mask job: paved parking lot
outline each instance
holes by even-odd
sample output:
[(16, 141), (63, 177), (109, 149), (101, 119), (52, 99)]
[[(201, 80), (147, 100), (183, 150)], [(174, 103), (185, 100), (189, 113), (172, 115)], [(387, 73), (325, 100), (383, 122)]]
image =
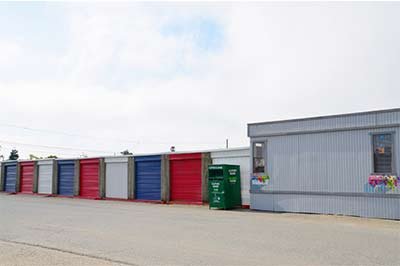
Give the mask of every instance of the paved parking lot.
[(399, 265), (400, 257), (400, 222), (384, 220), (319, 215), (285, 214), (245, 211), (210, 211), (206, 206), (167, 205), (112, 201), (100, 201), (21, 195), (8, 195), (0, 192), (0, 265), (308, 265)]

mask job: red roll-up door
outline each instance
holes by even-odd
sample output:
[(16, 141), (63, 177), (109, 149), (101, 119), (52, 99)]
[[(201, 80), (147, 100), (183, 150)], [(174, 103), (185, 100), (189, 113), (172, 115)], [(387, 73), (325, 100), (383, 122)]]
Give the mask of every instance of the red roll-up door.
[(170, 160), (170, 200), (172, 201), (194, 202), (202, 203), (202, 172), (201, 153), (193, 153), (191, 154), (173, 154), (169, 156)]
[(99, 198), (99, 159), (82, 159), (84, 160), (80, 160), (80, 178), (79, 182), (80, 186), (80, 197), (91, 198)]
[(20, 192), (23, 193), (33, 193), (33, 189), (34, 169), (34, 162), (21, 162), (20, 165)]

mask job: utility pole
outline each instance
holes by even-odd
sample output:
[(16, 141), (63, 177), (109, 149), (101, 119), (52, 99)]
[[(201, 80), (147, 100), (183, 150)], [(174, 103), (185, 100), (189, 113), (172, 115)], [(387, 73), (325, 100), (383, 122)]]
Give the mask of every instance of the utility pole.
[(229, 147), (229, 141), (230, 140), (226, 139), (226, 149), (230, 148)]

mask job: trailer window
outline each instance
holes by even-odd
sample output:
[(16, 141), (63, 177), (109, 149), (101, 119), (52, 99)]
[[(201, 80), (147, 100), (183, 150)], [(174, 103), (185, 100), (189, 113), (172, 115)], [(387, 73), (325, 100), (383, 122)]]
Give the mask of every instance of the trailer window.
[(253, 173), (264, 173), (265, 171), (265, 161), (264, 157), (265, 151), (265, 144), (262, 142), (255, 142), (253, 145)]
[(374, 165), (374, 173), (378, 173), (385, 174), (393, 173), (393, 149), (392, 151), (393, 143), (393, 138), (392, 134), (373, 134), (373, 143)]

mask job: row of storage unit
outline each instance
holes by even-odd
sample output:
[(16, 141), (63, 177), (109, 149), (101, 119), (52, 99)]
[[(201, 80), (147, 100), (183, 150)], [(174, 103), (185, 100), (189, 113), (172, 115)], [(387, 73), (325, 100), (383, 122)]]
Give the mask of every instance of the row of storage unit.
[[(213, 152), (179, 153), (133, 156), (118, 156), (99, 158), (93, 158), (62, 160), (12, 161), (3, 162), (1, 166), (1, 190), (12, 193), (33, 193), (87, 198), (94, 199), (102, 198), (111, 199), (133, 199), (143, 201), (200, 203), (208, 202), (207, 183), (207, 168), (212, 162), (212, 156), (217, 163), (238, 163), (239, 155), (245, 159), (241, 161), (242, 170), (247, 171), (249, 163), (249, 148), (226, 150), (222, 152), (217, 151)], [(248, 205), (249, 192), (243, 191), (243, 204)], [(242, 179), (249, 176), (243, 173)], [(242, 185), (248, 188), (249, 184)]]
[[(73, 184), (71, 189), (69, 188), (73, 183), (73, 179), (69, 178), (74, 176), (75, 162), (73, 161), (68, 165), (68, 161), (41, 160), (39, 161), (6, 161), (1, 164), (1, 181), (0, 190), (7, 192), (14, 193), (18, 192), (30, 194), (34, 193), (45, 194), (55, 194), (58, 187), (59, 191), (59, 194), (67, 193), (67, 195), (73, 195)], [(72, 168), (72, 173), (67, 172)], [(59, 176), (55, 176), (58, 171)], [(57, 166), (59, 167), (57, 171)]]

